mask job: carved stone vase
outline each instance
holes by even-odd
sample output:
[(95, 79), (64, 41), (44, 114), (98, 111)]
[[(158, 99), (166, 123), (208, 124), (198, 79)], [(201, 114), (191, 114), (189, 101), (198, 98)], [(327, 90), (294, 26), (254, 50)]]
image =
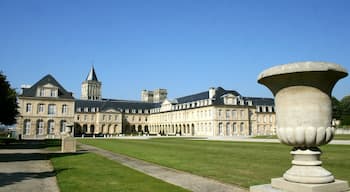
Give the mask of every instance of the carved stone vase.
[(277, 135), (280, 141), (285, 144), (293, 147), (291, 153), (293, 157), (292, 163), (292, 167), (284, 173), (283, 178), (290, 182), (309, 184), (319, 184), (330, 183), (334, 181), (334, 176), (328, 171), (321, 166), (322, 162), (320, 160), (321, 151), (318, 147), (328, 143), (332, 140), (334, 133), (334, 129), (331, 124), (332, 120), (332, 114), (331, 93), (333, 88), (337, 81), (347, 75), (347, 70), (337, 64), (322, 62), (299, 62), (273, 67), (262, 72), (258, 78), (258, 82), (269, 88), (275, 96), (275, 102), (277, 129)]

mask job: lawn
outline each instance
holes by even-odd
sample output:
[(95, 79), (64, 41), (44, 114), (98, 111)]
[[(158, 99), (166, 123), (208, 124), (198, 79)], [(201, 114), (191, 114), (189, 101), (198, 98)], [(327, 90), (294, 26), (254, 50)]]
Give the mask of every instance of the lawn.
[[(268, 143), (227, 142), (217, 141), (207, 141), (164, 138), (160, 139), (140, 140), (120, 140), (90, 139), (79, 140), (79, 142), (92, 145), (115, 152), (169, 167), (207, 177), (248, 188), (249, 186), (259, 184), (270, 183), (270, 178), (281, 177), (284, 171), (290, 167), (291, 156), (288, 154), (291, 147), (280, 144)], [(322, 157), (324, 167), (333, 172), (337, 179), (342, 179), (350, 181), (350, 150), (349, 146), (333, 145), (323, 146), (324, 154)]]
[[(350, 134), (340, 134), (338, 135), (334, 135), (334, 138), (332, 139), (337, 140), (350, 140)], [(257, 136), (251, 138), (258, 139), (278, 139), (276, 135), (261, 135), (263, 136)]]
[(49, 155), (50, 158), (55, 170), (58, 183), (61, 192), (81, 191), (88, 192), (97, 192), (101, 191), (105, 192), (112, 191), (132, 191), (143, 192), (164, 191), (175, 192), (188, 191), (181, 188), (164, 182), (131, 169), (115, 162), (93, 153), (74, 153), (70, 154), (54, 153)]

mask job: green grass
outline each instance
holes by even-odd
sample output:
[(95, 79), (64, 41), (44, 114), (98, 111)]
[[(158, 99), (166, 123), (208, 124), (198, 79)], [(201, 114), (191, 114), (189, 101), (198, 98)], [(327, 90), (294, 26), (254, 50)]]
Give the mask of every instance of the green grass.
[[(340, 135), (335, 135), (333, 139), (336, 140), (350, 140), (350, 134), (338, 134)], [(258, 139), (278, 139), (276, 135), (260, 135), (262, 136), (257, 136), (251, 138)]]
[[(79, 142), (92, 145), (118, 153), (124, 154), (133, 157), (176, 169), (207, 177), (248, 188), (249, 186), (259, 184), (270, 183), (270, 178), (279, 177), (290, 167), (291, 156), (289, 154), (291, 147), (280, 144), (268, 143), (227, 142), (217, 141), (207, 141), (176, 139), (165, 139), (137, 140), (113, 140), (89, 139), (79, 140)], [(350, 180), (349, 174), (350, 168), (350, 148), (346, 146), (329, 145), (321, 148), (325, 151), (322, 157), (324, 167), (333, 172), (338, 179)]]
[(350, 140), (350, 134), (338, 134), (340, 135), (335, 135), (334, 138), (336, 140)]
[(261, 136), (257, 136), (251, 137), (254, 139), (278, 139), (277, 136), (278, 135), (259, 135)]
[(61, 192), (81, 191), (88, 192), (97, 192), (101, 191), (105, 192), (112, 191), (133, 191), (142, 192), (165, 191), (174, 192), (187, 191), (181, 188), (164, 182), (136, 171), (98, 155), (91, 153), (77, 154), (79, 153), (65, 154), (59, 154), (50, 154), (50, 158), (56, 172), (57, 179)]

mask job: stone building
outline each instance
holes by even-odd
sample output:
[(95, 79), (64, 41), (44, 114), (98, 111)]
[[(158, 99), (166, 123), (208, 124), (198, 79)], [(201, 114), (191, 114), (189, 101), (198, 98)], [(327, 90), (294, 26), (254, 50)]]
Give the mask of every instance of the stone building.
[(67, 92), (50, 74), (44, 77), (31, 87), (22, 89), (22, 94), (18, 98), (20, 115), (17, 118), (17, 134), (21, 134), (25, 138), (53, 138), (59, 136), (61, 132), (66, 132), (66, 126), (74, 123), (74, 105), (75, 101), (71, 92)]
[[(21, 116), (18, 119), (18, 133), (23, 134), (24, 138), (59, 137), (67, 123), (74, 125), (73, 135), (80, 136), (135, 134), (197, 136), (233, 136), (266, 135), (275, 134), (275, 123), (274, 100), (270, 98), (245, 97), (233, 90), (226, 90), (222, 87), (210, 88), (206, 91), (173, 99), (167, 99), (167, 89), (157, 89), (153, 91), (143, 90), (141, 94), (141, 101), (137, 101), (110, 99), (102, 99), (101, 86), (93, 67), (92, 67), (86, 79), (82, 84), (81, 99), (74, 99), (71, 93), (67, 92), (52, 76), (48, 75), (31, 87), (23, 90), (22, 94), (19, 98)], [(43, 112), (42, 108), (47, 109)]]

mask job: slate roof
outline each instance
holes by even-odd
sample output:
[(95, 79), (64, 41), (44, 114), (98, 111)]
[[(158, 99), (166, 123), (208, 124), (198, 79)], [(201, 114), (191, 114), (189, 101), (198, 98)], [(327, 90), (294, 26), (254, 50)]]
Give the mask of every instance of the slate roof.
[(98, 81), (97, 76), (95, 72), (94, 67), (92, 66), (88, 75), (86, 79), (86, 81)]
[[(183, 103), (187, 103), (200, 100), (209, 99), (209, 91), (204, 91), (206, 92), (202, 92), (195, 94), (178, 98), (174, 99), (180, 104)], [(236, 96), (240, 96), (240, 95), (237, 91), (231, 90), (226, 90), (221, 87), (217, 87), (216, 89), (216, 93), (214, 97), (214, 104), (223, 104), (223, 101), (221, 97), (222, 96), (226, 94), (230, 93)]]
[(86, 107), (90, 108), (92, 107), (99, 108), (100, 111), (105, 111), (109, 109), (115, 109), (113, 110), (123, 111), (126, 109), (138, 109), (147, 110), (158, 107), (160, 105), (156, 103), (151, 103), (139, 101), (121, 100), (106, 99), (98, 100), (84, 100), (76, 99), (75, 102), (75, 111), (77, 111), (78, 107), (82, 109)]
[(61, 84), (51, 75), (49, 74), (45, 76), (40, 80), (32, 86), (29, 88), (23, 88), (23, 91), (21, 95), (19, 96), (30, 97), (36, 97), (37, 89), (39, 87), (43, 86), (47, 84), (51, 84), (54, 86), (58, 87), (58, 98), (73, 99), (74, 99), (71, 92), (66, 91)]
[(272, 106), (274, 105), (274, 99), (272, 98), (266, 98), (250, 97), (244, 97), (244, 99), (249, 100), (251, 100), (253, 103), (253, 105), (257, 105)]

